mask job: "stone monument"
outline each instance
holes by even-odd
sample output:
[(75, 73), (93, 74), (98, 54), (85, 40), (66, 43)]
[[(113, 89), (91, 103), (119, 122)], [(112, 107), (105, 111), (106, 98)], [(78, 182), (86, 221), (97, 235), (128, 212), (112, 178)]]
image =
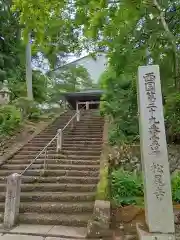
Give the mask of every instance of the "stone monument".
[(5, 105), (9, 103), (10, 101), (10, 90), (5, 86), (1, 89), (0, 90), (0, 105)]
[(146, 240), (154, 239), (152, 240), (174, 240), (174, 220), (171, 190), (171, 185), (169, 167), (167, 148), (165, 131), (163, 111), (161, 88), (159, 66), (155, 65), (150, 65), (148, 66), (140, 66), (138, 72), (138, 103), (140, 116), (139, 117), (140, 138), (141, 146), (141, 158), (144, 178), (145, 202), (145, 213), (147, 229), (142, 230), (137, 224), (137, 228), (139, 239)]

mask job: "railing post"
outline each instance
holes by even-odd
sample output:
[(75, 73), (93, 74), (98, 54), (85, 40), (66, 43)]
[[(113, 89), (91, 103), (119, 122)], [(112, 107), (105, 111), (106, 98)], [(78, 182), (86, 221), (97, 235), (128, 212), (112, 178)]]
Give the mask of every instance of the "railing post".
[(71, 124), (71, 131), (74, 127), (74, 119), (72, 119)]
[(57, 142), (57, 152), (61, 151), (62, 149), (63, 133), (62, 129), (58, 129)]
[(81, 121), (80, 120), (80, 110), (77, 110), (77, 122)]
[(47, 147), (45, 151), (44, 162), (44, 173), (47, 168)]
[(79, 105), (77, 101), (76, 104), (76, 111), (79, 110)]
[(86, 102), (86, 110), (89, 110), (89, 102)]
[(9, 176), (8, 175), (7, 181), (6, 198), (5, 202), (4, 221), (4, 228), (9, 229), (13, 227), (16, 223), (18, 218), (19, 213), (20, 201), (21, 183), (21, 175), (15, 173)]

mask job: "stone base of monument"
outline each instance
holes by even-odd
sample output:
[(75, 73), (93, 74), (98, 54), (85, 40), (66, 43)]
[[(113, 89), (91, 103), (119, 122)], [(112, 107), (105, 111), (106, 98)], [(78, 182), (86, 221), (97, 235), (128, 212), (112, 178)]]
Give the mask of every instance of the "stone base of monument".
[(137, 233), (138, 237), (139, 240), (175, 240), (175, 234), (171, 234), (155, 233), (151, 233), (147, 231), (149, 230), (144, 229), (140, 224), (136, 224)]
[(109, 237), (111, 236), (111, 232), (109, 228), (110, 226), (110, 201), (96, 200), (94, 205), (94, 209), (92, 218), (88, 221), (87, 230), (87, 238), (105, 237)]

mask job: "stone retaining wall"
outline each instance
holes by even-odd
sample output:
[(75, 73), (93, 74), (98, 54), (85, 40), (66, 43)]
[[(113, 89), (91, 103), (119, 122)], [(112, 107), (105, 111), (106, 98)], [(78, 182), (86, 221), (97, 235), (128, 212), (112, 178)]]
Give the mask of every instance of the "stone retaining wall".
[[(140, 151), (140, 146), (138, 145), (134, 145), (130, 146), (124, 145), (125, 146), (117, 147), (112, 147), (111, 149), (111, 153), (109, 154), (109, 158), (112, 166), (118, 167), (120, 166), (125, 168), (123, 169), (130, 171), (134, 171), (134, 169), (140, 170), (141, 168), (141, 163), (140, 158), (141, 160)], [(169, 157), (170, 169), (171, 173), (175, 171), (176, 170), (180, 169), (180, 146), (178, 145), (168, 145), (168, 153)]]

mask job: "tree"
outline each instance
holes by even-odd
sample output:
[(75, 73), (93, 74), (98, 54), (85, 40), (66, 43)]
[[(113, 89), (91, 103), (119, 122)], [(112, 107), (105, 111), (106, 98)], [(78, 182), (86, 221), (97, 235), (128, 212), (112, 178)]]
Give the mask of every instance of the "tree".
[[(111, 83), (111, 76), (105, 85), (106, 94), (105, 97), (107, 102), (111, 105), (111, 115), (114, 119), (115, 123), (120, 116), (115, 118), (115, 112), (121, 112), (127, 99), (128, 108), (125, 116), (132, 115), (131, 109), (135, 109), (132, 101), (136, 101), (135, 80), (137, 76), (137, 69), (139, 65), (144, 65), (151, 63), (160, 65), (163, 93), (168, 102), (173, 102), (169, 100), (174, 91), (177, 96), (180, 89), (180, 73), (179, 66), (180, 50), (179, 46), (180, 42), (180, 1), (175, 1), (147, 0), (143, 1), (137, 0), (132, 1), (130, 0), (100, 0), (102, 1), (94, 0), (84, 1), (80, 0), (70, 1), (65, 1), (61, 4), (55, 0), (48, 1), (50, 2), (42, 1), (40, 8), (40, 12), (39, 24), (36, 29), (42, 28), (44, 33), (38, 33), (38, 36), (41, 36), (42, 41), (38, 41), (41, 46), (41, 42), (46, 42), (45, 33), (50, 42), (52, 42), (51, 33), (46, 24), (54, 22), (55, 18), (60, 20), (59, 31), (55, 26), (54, 31), (60, 32), (63, 26), (73, 29), (73, 33), (78, 32), (81, 36), (77, 45), (72, 45), (75, 49), (80, 45), (88, 48), (88, 45), (101, 48), (103, 47), (107, 49), (108, 53), (110, 71), (113, 71), (116, 75)], [(14, 0), (16, 9), (20, 8), (22, 22), (29, 24), (29, 29), (33, 27), (28, 22), (29, 17), (33, 19), (32, 23), (34, 28), (37, 20), (35, 0), (32, 0), (28, 3), (31, 10), (27, 15), (25, 9), (17, 4), (18, 0)], [(121, 82), (130, 81), (129, 89), (133, 89), (129, 97), (123, 94), (124, 99), (119, 106), (119, 110), (117, 109), (118, 99), (118, 94), (116, 87), (123, 92)], [(22, 4), (25, 4), (26, 0), (21, 0)], [(172, 97), (175, 98), (180, 99), (176, 96)], [(65, 12), (66, 18), (63, 17)], [(68, 37), (70, 35), (66, 32)], [(57, 34), (55, 38), (57, 41)], [(179, 101), (172, 101), (177, 103)], [(113, 98), (113, 101), (109, 98)]]
[[(108, 8), (106, 3), (101, 9), (98, 18), (93, 13), (95, 4), (88, 4), (88, 10), (89, 14), (85, 13), (92, 18), (86, 23), (86, 29), (84, 33), (100, 45), (105, 44), (108, 48), (109, 63), (110, 69), (104, 75), (101, 80), (103, 89), (105, 90), (104, 98), (106, 101), (102, 107), (106, 114), (110, 115), (112, 120), (112, 129), (110, 137), (113, 143), (116, 144), (120, 141), (131, 141), (138, 138), (136, 87), (137, 69), (139, 65), (145, 65), (148, 63), (160, 64), (163, 93), (167, 103), (165, 106), (165, 113), (167, 130), (170, 135), (178, 134), (180, 128), (179, 123), (180, 115), (178, 111), (180, 106), (179, 97), (179, 84), (180, 80), (179, 71), (177, 63), (179, 60), (179, 27), (177, 27), (179, 22), (180, 7), (178, 1), (173, 4), (167, 1), (162, 7), (157, 1), (153, 3), (148, 1), (138, 4), (138, 1), (120, 1), (122, 2), (111, 3)], [(122, 85), (127, 84), (130, 82), (128, 92), (122, 89)], [(147, 59), (147, 49), (151, 55)], [(96, 3), (96, 7), (99, 7), (101, 3)]]
[(33, 0), (28, 1), (24, 0), (14, 0), (12, 10), (19, 13), (19, 20), (23, 27), (23, 31), (24, 41), (27, 42), (28, 34), (30, 32), (32, 32), (32, 36), (35, 44), (39, 49), (50, 61), (53, 66), (57, 63), (59, 55), (66, 53), (74, 52), (74, 50), (78, 51), (80, 46), (79, 45), (79, 37), (80, 33), (75, 25), (72, 20), (73, 10), (72, 5), (67, 2), (69, 1), (48, 0), (50, 1), (43, 0), (39, 1)]
[(96, 87), (96, 84), (94, 83), (86, 69), (82, 66), (72, 65), (68, 65), (55, 70), (57, 71), (52, 71), (48, 74), (53, 81), (51, 97), (50, 96), (51, 101), (57, 102), (60, 100), (61, 94), (61, 93), (66, 92), (74, 92), (87, 89), (91, 89)]

